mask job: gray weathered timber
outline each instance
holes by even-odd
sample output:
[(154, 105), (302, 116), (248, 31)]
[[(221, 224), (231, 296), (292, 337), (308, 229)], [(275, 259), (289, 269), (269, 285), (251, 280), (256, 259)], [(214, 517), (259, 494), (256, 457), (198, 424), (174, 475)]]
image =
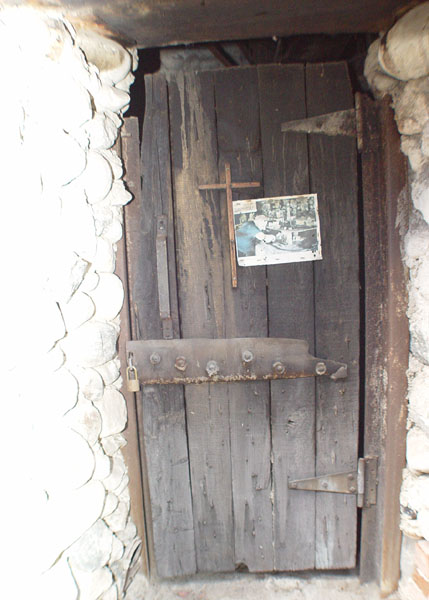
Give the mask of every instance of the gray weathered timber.
[[(213, 73), (203, 73), (197, 76), (193, 74), (179, 75), (176, 80), (169, 83), (173, 179), (175, 202), (177, 257), (182, 337), (225, 337), (223, 278), (230, 280), (230, 273), (226, 277), (224, 271), (228, 262), (228, 246), (222, 247), (220, 236), (222, 206), (217, 192), (199, 192), (198, 185), (218, 181)], [(208, 384), (196, 387), (189, 385), (185, 389), (195, 534), (195, 541), (198, 570), (208, 572), (229, 571), (234, 569), (234, 548), (229, 425), (229, 404), (227, 387), (214, 384)]]
[[(235, 565), (246, 565), (250, 571), (269, 571), (273, 569), (272, 503), (271, 492), (271, 443), (269, 383), (256, 382), (252, 383), (229, 384), (231, 453), (235, 548)], [(215, 73), (215, 91), (219, 171), (226, 161), (230, 163), (233, 181), (262, 181), (262, 157), (260, 143), (260, 131), (257, 69), (251, 68), (220, 70)], [(266, 271), (264, 267), (238, 268), (238, 288), (233, 290), (227, 276), (224, 280), (225, 308), (224, 316), (226, 337), (267, 337)], [(222, 203), (222, 246), (227, 249), (227, 218), (224, 194), (220, 193), (218, 201)], [(234, 191), (234, 199), (246, 199), (263, 196), (262, 188)]]
[[(323, 260), (315, 263), (315, 352), (323, 357), (328, 355), (348, 364), (348, 378), (340, 382), (316, 381), (316, 476), (356, 469), (358, 436), (359, 398), (359, 321), (360, 304), (356, 156), (356, 141), (350, 138), (309, 135), (311, 191), (318, 193), (320, 211)], [(319, 493), (316, 499), (316, 569), (349, 568), (355, 566), (356, 534), (356, 497)], [(353, 107), (353, 99), (345, 62), (316, 65), (308, 65), (306, 69), (307, 111), (310, 116)]]
[[(314, 569), (315, 559), (315, 494), (310, 492), (291, 491), (287, 489), (288, 478), (313, 476), (315, 467), (315, 383), (312, 379), (271, 382), (271, 408), (274, 508), (274, 545), (275, 555), (274, 566), (276, 570)], [(287, 66), (258, 66), (262, 143), (265, 191), (266, 196), (300, 194), (309, 192), (307, 136), (301, 133), (281, 133), (281, 122), (306, 117), (304, 65)], [(267, 267), (268, 291), (269, 331), (270, 336), (296, 335), (314, 347), (314, 309), (313, 262), (271, 266)]]
[[(144, 447), (147, 456), (148, 474), (151, 501), (154, 550), (158, 575), (166, 577), (194, 573), (196, 569), (192, 508), (185, 422), (183, 389), (179, 386), (170, 386), (164, 390), (158, 387), (144, 387), (141, 394)], [(143, 131), (142, 150), (143, 180), (141, 204), (131, 203), (126, 213), (130, 255), (131, 305), (135, 320), (134, 335), (141, 338), (162, 338), (162, 332), (157, 295), (157, 279), (153, 269), (156, 264), (156, 220), (161, 213), (167, 215), (169, 223), (168, 250), (169, 258), (171, 304), (175, 335), (178, 331), (173, 220), (171, 192), (169, 132), (166, 85), (161, 74), (146, 77), (146, 113)]]

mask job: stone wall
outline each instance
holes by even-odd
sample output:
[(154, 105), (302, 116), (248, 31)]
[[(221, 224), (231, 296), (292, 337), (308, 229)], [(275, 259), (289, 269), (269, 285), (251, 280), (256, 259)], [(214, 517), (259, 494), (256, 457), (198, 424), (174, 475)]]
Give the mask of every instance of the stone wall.
[(122, 181), (122, 164), (113, 147), (128, 103), (134, 55), (113, 42), (76, 32), (63, 18), (22, 8), (0, 11), (1, 141), (0, 145), (2, 222), (1, 246), (3, 283), (0, 302), (2, 310), (2, 426), (1, 447), (5, 465), (2, 475), (2, 598), (42, 598), (46, 600), (116, 600), (123, 597), (131, 561), (139, 556), (136, 528), (131, 519), (127, 471), (121, 451), (125, 441), (121, 433), (127, 420), (117, 356), (118, 316), (123, 300), (123, 286), (114, 272), (116, 244), (122, 235), (122, 208), (131, 198)]
[[(380, 97), (387, 93), (391, 94), (398, 128), (401, 135), (401, 149), (408, 157), (409, 161), (413, 210), (408, 231), (404, 239), (403, 260), (409, 271), (409, 300), (408, 313), (411, 337), (409, 372), (407, 455), (407, 464), (404, 474), (401, 495), (401, 527), (408, 539), (405, 544), (408, 555), (410, 545), (415, 546), (410, 540), (418, 539), (429, 540), (429, 76), (429, 3), (425, 3), (408, 13), (385, 35), (371, 46), (366, 63), (365, 74), (375, 94)], [(404, 599), (416, 599), (426, 597), (422, 591), (417, 566), (410, 578), (404, 577), (400, 587)], [(419, 544), (411, 553), (412, 561), (427, 545)], [(423, 577), (429, 580), (429, 559), (428, 568)]]

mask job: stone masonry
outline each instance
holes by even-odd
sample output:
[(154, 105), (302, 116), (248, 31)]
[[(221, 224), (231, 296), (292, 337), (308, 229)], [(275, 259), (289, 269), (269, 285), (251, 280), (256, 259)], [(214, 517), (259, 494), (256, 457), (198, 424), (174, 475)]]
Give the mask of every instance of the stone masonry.
[(0, 11), (2, 141), (0, 151), (1, 168), (3, 286), (2, 297), (2, 424), (2, 455), (7, 464), (3, 472), (2, 541), (3, 598), (42, 598), (46, 600), (115, 600), (123, 598), (132, 557), (138, 555), (139, 541), (130, 514), (127, 470), (121, 451), (125, 441), (121, 433), (127, 420), (117, 356), (118, 316), (123, 300), (123, 285), (114, 273), (116, 244), (122, 235), (122, 210), (131, 197), (122, 180), (122, 164), (113, 148), (127, 103), (136, 55), (108, 40), (76, 32), (64, 18), (23, 8)]

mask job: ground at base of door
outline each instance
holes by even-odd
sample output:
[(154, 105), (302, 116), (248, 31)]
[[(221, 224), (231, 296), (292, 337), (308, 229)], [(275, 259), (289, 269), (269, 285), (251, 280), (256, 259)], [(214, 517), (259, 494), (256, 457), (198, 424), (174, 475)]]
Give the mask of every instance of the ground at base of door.
[[(321, 576), (317, 575), (299, 577), (279, 575), (249, 575), (235, 574), (215, 577), (195, 577), (192, 581), (178, 580), (156, 583), (149, 585), (143, 576), (138, 575), (131, 585), (126, 596), (126, 600), (282, 600), (379, 600), (380, 594), (378, 587), (374, 584), (361, 585), (358, 578), (354, 576), (334, 575)], [(390, 596), (388, 600), (399, 600), (399, 596), (395, 594)]]

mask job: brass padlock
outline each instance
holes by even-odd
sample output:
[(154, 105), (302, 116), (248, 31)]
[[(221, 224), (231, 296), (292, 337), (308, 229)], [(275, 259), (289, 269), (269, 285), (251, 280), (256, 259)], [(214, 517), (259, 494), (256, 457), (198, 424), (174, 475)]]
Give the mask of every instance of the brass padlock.
[(133, 366), (128, 366), (127, 369), (126, 373), (127, 385), (127, 390), (130, 392), (138, 392), (140, 389), (140, 384), (136, 368)]

